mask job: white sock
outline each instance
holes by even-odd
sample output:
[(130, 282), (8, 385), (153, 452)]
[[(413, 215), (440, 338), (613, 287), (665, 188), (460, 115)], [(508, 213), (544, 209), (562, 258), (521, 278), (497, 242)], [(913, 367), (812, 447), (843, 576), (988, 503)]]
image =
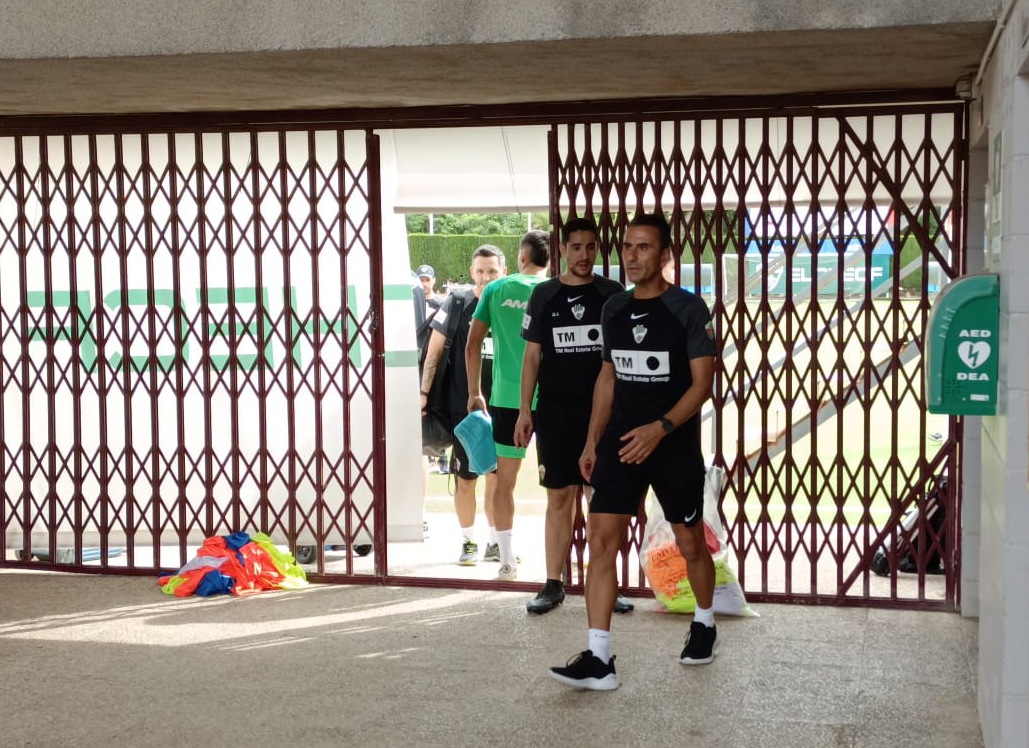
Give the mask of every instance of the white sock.
[(708, 627), (714, 627), (715, 623), (713, 607), (711, 608), (703, 609), (697, 604), (694, 615), (694, 621), (702, 623)]
[(498, 536), (496, 528), (493, 526), (489, 526), (489, 543), (494, 545), (498, 544)]
[(475, 536), (474, 525), (469, 527), (462, 527), (461, 530), (464, 540), (468, 542), (476, 543)]
[(610, 661), (610, 631), (591, 628), (588, 631), (588, 648), (592, 651), (593, 655), (606, 664)]
[(499, 547), (501, 565), (508, 564), (512, 566), (517, 565), (516, 556), (513, 550), (512, 534), (513, 530), (507, 530), (503, 531), (497, 531), (497, 535)]

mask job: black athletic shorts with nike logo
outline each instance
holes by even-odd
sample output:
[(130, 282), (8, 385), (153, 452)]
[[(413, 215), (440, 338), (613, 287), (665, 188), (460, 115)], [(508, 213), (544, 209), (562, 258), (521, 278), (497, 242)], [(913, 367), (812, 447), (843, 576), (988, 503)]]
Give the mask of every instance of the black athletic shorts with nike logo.
[(636, 515), (648, 488), (652, 488), (668, 522), (694, 526), (702, 520), (705, 478), (705, 464), (696, 440), (688, 438), (682, 428), (665, 437), (646, 461), (641, 464), (621, 463), (618, 452), (624, 444), (620, 439), (624, 431), (609, 426), (597, 449), (597, 460), (590, 481), (595, 489), (589, 506), (590, 512)]

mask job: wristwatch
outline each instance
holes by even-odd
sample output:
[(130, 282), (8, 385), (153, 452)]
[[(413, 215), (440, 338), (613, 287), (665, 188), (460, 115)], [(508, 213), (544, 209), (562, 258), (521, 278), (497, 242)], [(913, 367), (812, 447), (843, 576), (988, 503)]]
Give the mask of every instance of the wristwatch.
[(666, 417), (662, 416), (659, 421), (665, 434), (671, 434), (675, 430), (676, 426)]

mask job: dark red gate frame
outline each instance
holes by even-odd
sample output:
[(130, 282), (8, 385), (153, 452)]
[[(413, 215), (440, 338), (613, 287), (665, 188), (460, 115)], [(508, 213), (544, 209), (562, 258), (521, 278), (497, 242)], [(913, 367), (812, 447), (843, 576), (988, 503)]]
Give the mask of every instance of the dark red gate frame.
[[(377, 136), (359, 130), (282, 128), (106, 133), (97, 133), (12, 136), (10, 158), (0, 173), (0, 204), (18, 213), (0, 232), (0, 257), (18, 266), (17, 281), (0, 285), (0, 342), (4, 354), (0, 409), (2, 436), (0, 530), (18, 535), (17, 549), (23, 558), (35, 550), (51, 568), (83, 569), (85, 545), (98, 545), (102, 571), (120, 571), (108, 562), (113, 544), (124, 545), (130, 574), (177, 567), (189, 559), (185, 549), (207, 536), (257, 528), (294, 547), (299, 539), (373, 537), (375, 527), (385, 527), (383, 284)], [(311, 308), (305, 313), (294, 304), (293, 273), (302, 266), (310, 278)], [(348, 294), (355, 265), (368, 276), (369, 299), (358, 313)], [(187, 313), (183, 275), (196, 278), (197, 309)], [(295, 415), (310, 406), (315, 428), (299, 435)], [(57, 566), (59, 533), (74, 550), (69, 564)], [(272, 269), (281, 286), (277, 300), (265, 287), (265, 273)], [(385, 542), (375, 539), (383, 552), (374, 559), (376, 576), (386, 576)], [(323, 423), (323, 414), (337, 408), (342, 414), (338, 429)], [(47, 423), (46, 444), (32, 434), (34, 421)], [(312, 347), (311, 362), (301, 366), (300, 345)], [(307, 149), (292, 166), (286, 149)], [(357, 352), (362, 346), (375, 353), (362, 362)], [(186, 355), (190, 344), (199, 341), (199, 355)], [(161, 554), (167, 546), (178, 546), (173, 559)], [(366, 406), (363, 416), (354, 415), (356, 401)], [(353, 556), (348, 554), (346, 572), (353, 576)], [(275, 362), (273, 345), (285, 353)]]
[[(960, 422), (951, 420), (948, 439), (929, 455), (920, 357), (929, 309), (928, 262), (935, 259), (945, 279), (963, 272), (966, 160), (964, 107), (950, 103), (889, 109), (850, 108), (658, 116), (554, 126), (551, 131), (552, 223), (558, 225), (571, 214), (597, 217), (603, 247), (611, 253), (633, 212), (660, 206), (671, 218), (675, 247), (683, 248), (682, 267), (692, 267), (697, 291), (701, 292), (701, 254), (713, 255), (712, 309), (723, 350), (713, 409), (713, 461), (729, 471), (722, 505), (743, 586), (751, 598), (800, 602), (903, 604), (915, 607), (953, 607), (958, 597), (958, 499), (950, 496), (946, 550), (922, 517), (904, 541), (919, 533), (930, 542), (915, 549), (920, 570), (936, 550), (947, 560), (942, 595), (927, 596), (924, 572), (899, 580), (895, 552), (889, 581), (870, 576), (869, 561), (885, 539), (896, 550), (899, 516), (912, 506), (921, 506), (940, 473), (958, 485)], [(792, 289), (798, 243), (818, 249), (824, 234), (814, 233), (805, 212), (833, 227), (829, 249), (836, 258), (836, 271), (828, 275), (830, 310)], [(909, 239), (917, 245), (920, 283), (906, 305), (901, 297), (901, 249)], [(874, 463), (872, 442), (898, 445), (901, 431), (919, 435), (919, 452), (905, 465), (894, 450), (885, 465)], [(859, 300), (845, 295), (844, 249), (854, 242), (860, 249), (851, 261), (865, 271)], [(748, 284), (741, 269), (732, 279), (722, 258), (734, 255), (742, 270), (748, 243), (764, 269), (757, 287)], [(785, 266), (785, 292), (780, 303), (771, 300), (769, 275), (777, 243)], [(872, 282), (872, 251), (879, 244), (889, 245), (891, 272), (887, 283)], [(795, 345), (812, 350), (806, 369), (789, 356), (773, 365), (768, 352), (775, 345), (788, 352)], [(864, 437), (860, 459), (844, 459), (843, 436), (856, 430)], [(760, 421), (761, 446), (748, 448), (744, 441), (747, 414)], [(876, 494), (889, 500), (890, 519), (877, 525), (869, 509)], [(851, 485), (861, 497), (862, 515), (855, 520), (843, 516)], [(744, 222), (748, 212), (774, 227), (775, 237), (762, 237)], [(574, 573), (581, 580), (584, 534), (581, 524), (575, 534)], [(786, 132), (780, 148), (769, 147), (770, 122), (777, 118)], [(792, 445), (805, 437), (812, 443), (810, 459), (794, 459)], [(785, 428), (776, 430), (768, 415), (777, 402), (785, 413)], [(633, 580), (635, 553), (623, 555), (621, 577)], [(768, 510), (773, 493), (783, 496), (783, 517), (776, 519)], [(920, 137), (912, 142), (901, 139), (902, 124), (919, 125)], [(874, 424), (872, 408), (886, 400), (892, 415)], [(917, 421), (904, 420), (897, 411), (903, 403), (917, 406)], [(627, 544), (638, 552), (644, 531), (638, 522)], [(888, 208), (881, 227), (872, 226), (870, 210)], [(793, 138), (802, 122), (813, 133), (804, 144)], [(846, 349), (860, 348), (860, 364), (847, 363)], [(817, 510), (820, 503), (836, 509), (829, 521)], [(775, 189), (782, 195), (778, 215), (769, 196)], [(820, 454), (814, 443), (820, 435), (830, 454)], [(933, 124), (951, 135), (934, 141)], [(885, 310), (872, 301), (883, 294), (890, 302)], [(884, 146), (873, 131), (893, 133)], [(760, 507), (758, 517), (748, 516), (747, 503)], [(757, 347), (756, 365), (745, 357)], [(839, 136), (818, 137), (835, 127)], [(828, 434), (823, 423), (836, 417)], [(854, 212), (866, 214), (855, 225)]]
[[(81, 528), (89, 522), (106, 529), (119, 501), (102, 492), (91, 506), (80, 492), (63, 500), (52, 491), (59, 474), (94, 475), (105, 489), (112, 477), (128, 477), (136, 464), (150, 466), (137, 474), (154, 484), (175, 465), (181, 474), (203, 472), (208, 493), (215, 479), (229, 475), (233, 496), (230, 516), (217, 516), (210, 495), (191, 517), (183, 494), (167, 508), (156, 493), (141, 520), (129, 510), (125, 530), (147, 529), (155, 539), (173, 524), (183, 553), (188, 530), (219, 531), (249, 519), (290, 543), (303, 532), (322, 540), (334, 529), (349, 538), (372, 529), (375, 558), (373, 575), (356, 575), (348, 552), (346, 574), (323, 577), (339, 582), (485, 587), (490, 583), (392, 577), (387, 572), (385, 537), (384, 390), (380, 232), (376, 128), (551, 124), (551, 199), (555, 226), (581, 194), (600, 220), (607, 253), (648, 189), (671, 214), (678, 247), (709, 243), (717, 257), (742, 252), (747, 238), (740, 208), (755, 208), (769, 216), (768, 185), (798, 185), (793, 121), (836, 122), (841, 134), (832, 149), (813, 148), (825, 170), (819, 189), (836, 178), (839, 191), (861, 178), (888, 191), (894, 213), (887, 234), (896, 247), (911, 235), (921, 248), (921, 288), (913, 318), (906, 315), (895, 280), (886, 312), (877, 314), (868, 295), (852, 309), (843, 304), (842, 283), (830, 314), (813, 305), (804, 313), (789, 292), (777, 311), (769, 303), (767, 274), (762, 280), (755, 311), (729, 301), (749, 294), (740, 272), (733, 290), (721, 261), (716, 264), (713, 310), (724, 347), (745, 352), (755, 329), (784, 345), (800, 336), (813, 351), (830, 352), (839, 360), (861, 326), (863, 359), (855, 371), (840, 365), (827, 372), (835, 387), (818, 385), (824, 370), (816, 364), (802, 381), (791, 364), (772, 370), (765, 346), (758, 366), (749, 368), (742, 354), (720, 371), (715, 399), (715, 461), (729, 469), (722, 505), (742, 581), (749, 599), (951, 609), (958, 601), (961, 419), (953, 419), (941, 446), (930, 456), (923, 445), (913, 465), (903, 466), (895, 454), (884, 467), (870, 458), (872, 392), (887, 390), (894, 406), (906, 396), (922, 404), (920, 352), (928, 302), (926, 263), (934, 255), (948, 278), (963, 271), (967, 165), (966, 109), (946, 91), (766, 99), (740, 98), (378, 110), (1, 119), (0, 138), (14, 138), (18, 164), (12, 171), (0, 170), (0, 198), (13, 196), (22, 207), (33, 194), (41, 204), (88, 189), (94, 218), (82, 227), (50, 215), (37, 226), (20, 210), (16, 226), (0, 225), (0, 252), (18, 252), (21, 275), (17, 313), (0, 315), (0, 345), (15, 335), (21, 352), (16, 362), (3, 360), (1, 391), (21, 387), (21, 434), (29, 433), (31, 382), (52, 394), (60, 387), (110, 392), (117, 373), (97, 366), (95, 383), (56, 363), (52, 335), (43, 362), (28, 356), (32, 330), (98, 325), (98, 347), (106, 345), (117, 316), (61, 314), (51, 300), (33, 315), (26, 295), (27, 252), (73, 252), (76, 231), (92, 231), (95, 243), (119, 252), (123, 281), (130, 251), (158, 240), (177, 248), (187, 227), (128, 227), (121, 207), (112, 232), (99, 217), (102, 191), (123, 207), (125, 199), (149, 199), (154, 175), (144, 168), (139, 181), (104, 174), (94, 166), (81, 176), (71, 168), (29, 179), (24, 144), (36, 144), (43, 164), (53, 143), (71, 164), (73, 136), (93, 138), (172, 134), (197, 140), (218, 132), (226, 143), (231, 133), (276, 133), (284, 150), (284, 132), (336, 132), (342, 154), (343, 131), (367, 131), (367, 163), (338, 162), (333, 168), (341, 181), (346, 168), (368, 202), (366, 240), (332, 247), (345, 259), (353, 249), (366, 252), (375, 292), (367, 314), (355, 319), (345, 307), (323, 315), (302, 334), (318, 350), (333, 345), (348, 351), (361, 339), (374, 352), (366, 366), (283, 372), (288, 394), (312, 385), (319, 394), (335, 374), (345, 409), (361, 389), (374, 405), (372, 449), (355, 456), (348, 433), (344, 450), (333, 459), (298, 453), (295, 442), (283, 460), (261, 451), (258, 471), (241, 453), (188, 455), (181, 447), (172, 455), (82, 451), (83, 414), (78, 406), (60, 417), (50, 408), (47, 450), (10, 443), (2, 414), (0, 532), (19, 522), (27, 528), (71, 518), (76, 528), (77, 562), (58, 569), (149, 574), (159, 565), (135, 566), (130, 543), (128, 570), (101, 562), (100, 567), (81, 565)], [(868, 562), (883, 538), (897, 546), (899, 517), (908, 507), (923, 505), (927, 480), (940, 472), (949, 477), (945, 595), (927, 597), (925, 575), (881, 582), (869, 576)], [(570, 133), (595, 124), (642, 127), (672, 122), (676, 131), (706, 123), (720, 130), (758, 121), (765, 132), (774, 118), (790, 127), (783, 158), (767, 150), (686, 154), (661, 141), (649, 155), (623, 139), (605, 143), (600, 163), (579, 162)], [(865, 450), (855, 466), (837, 453), (799, 465), (792, 458), (792, 439), (819, 434), (817, 413), (842, 410), (849, 401), (862, 405)], [(347, 493), (359, 487), (374, 496), (367, 507), (348, 500), (334, 507), (316, 498), (317, 513), (304, 514), (295, 498), (278, 508), (262, 502), (249, 513), (238, 496), (248, 478), (260, 489), (282, 475), (291, 488), (304, 481), (319, 488), (336, 479)], [(788, 419), (783, 433), (751, 454), (725, 448), (723, 415), (735, 406), (741, 448), (745, 408), (760, 410), (768, 433), (767, 406), (775, 398), (812, 406), (806, 424)], [(860, 520), (845, 522), (841, 499), (828, 526), (812, 513), (820, 498), (845, 497), (847, 483), (856, 482), (868, 498), (880, 483), (889, 497), (890, 521), (876, 525), (866, 500)], [(898, 134), (886, 153), (858, 135), (854, 123), (892, 117)], [(764, 198), (757, 204), (702, 203), (704, 184), (745, 193), (747, 185), (757, 186)], [(170, 328), (182, 340), (183, 312), (162, 320), (151, 295), (139, 323), (148, 325), (149, 341)], [(213, 386), (230, 390), (237, 410), (240, 388), (253, 385), (249, 377), (204, 373), (199, 379), (208, 397)], [(284, 233), (291, 218), (287, 187), (298, 189), (305, 176), (277, 168)], [(269, 326), (287, 348), (297, 341), (259, 306), (249, 321)], [(312, 222), (320, 220), (313, 195), (327, 178), (314, 163), (306, 172)], [(923, 118), (923, 136), (916, 145), (899, 139), (902, 118)], [(932, 118), (952, 118), (952, 139), (937, 144), (932, 137)], [(199, 380), (180, 363), (173, 367), (175, 392)], [(872, 346), (888, 326), (890, 356), (870, 360)], [(58, 440), (67, 420), (75, 436), (71, 456), (61, 455)], [(775, 521), (767, 509), (773, 490), (784, 494), (784, 517)], [(949, 202), (934, 205), (928, 194), (941, 178), (948, 184)], [(249, 171), (255, 216), (259, 215), (260, 165)], [(51, 490), (40, 500), (28, 489), (36, 475), (45, 475)], [(236, 176), (225, 163), (220, 170), (226, 205)], [(921, 521), (913, 530), (932, 540), (923, 557), (942, 544)], [(158, 437), (159, 397), (151, 396), (152, 438)], [(581, 526), (576, 539), (574, 581), (581, 581)], [(638, 571), (627, 558), (622, 576), (641, 589)], [(181, 397), (176, 397), (179, 442), (187, 424)], [(283, 383), (261, 368), (257, 390)], [(921, 185), (918, 202), (902, 200), (901, 189)], [(828, 588), (817, 562), (826, 557), (833, 561)], [(847, 332), (829, 330), (834, 315), (854, 326)], [(761, 507), (756, 520), (744, 512), (748, 496)], [(122, 314), (121, 340), (130, 342), (129, 315)], [(805, 497), (798, 480), (825, 486)], [(149, 367), (151, 393), (159, 392), (156, 367)], [(43, 285), (48, 294), (54, 290), (48, 261)], [(769, 245), (757, 240), (767, 273)], [(898, 251), (892, 256), (893, 279), (901, 269)], [(193, 319), (187, 329), (201, 332), (208, 326)], [(895, 444), (899, 426), (895, 417), (888, 430)], [(925, 411), (920, 407), (919, 434), (926, 433)], [(781, 569), (782, 580), (769, 579), (773, 564)], [(840, 442), (845, 424), (838, 417), (835, 435)], [(701, 256), (683, 256), (699, 271)], [(636, 527), (631, 545), (638, 547), (642, 528)], [(338, 218), (342, 230), (349, 218), (344, 207)], [(239, 314), (231, 297), (228, 315)]]

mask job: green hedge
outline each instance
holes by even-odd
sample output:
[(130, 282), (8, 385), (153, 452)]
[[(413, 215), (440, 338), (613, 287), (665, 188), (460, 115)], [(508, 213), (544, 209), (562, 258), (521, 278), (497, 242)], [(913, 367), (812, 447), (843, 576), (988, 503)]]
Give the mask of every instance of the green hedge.
[[(410, 264), (412, 269), (422, 264), (432, 265), (436, 273), (437, 289), (442, 290), (448, 280), (458, 283), (472, 283), (468, 271), (472, 254), (476, 248), (484, 244), (494, 244), (504, 252), (509, 272), (516, 272), (516, 255), (522, 235), (473, 235), (409, 234)], [(908, 237), (902, 246), (901, 267), (920, 255), (921, 251), (915, 237)], [(917, 271), (902, 281), (903, 289), (914, 291), (920, 288), (921, 272)], [(705, 243), (701, 262), (714, 263), (714, 253), (709, 241)], [(682, 262), (691, 263), (690, 252), (685, 252)], [(618, 265), (618, 258), (616, 254), (611, 257), (611, 264)]]
[[(922, 251), (921, 246), (914, 236), (909, 236), (903, 243), (900, 256), (900, 266), (902, 269), (912, 262), (918, 259), (922, 256)], [(901, 280), (901, 287), (906, 291), (916, 293), (920, 291), (922, 280), (922, 273), (921, 269), (917, 269)]]
[(411, 269), (417, 268), (420, 264), (428, 264), (434, 267), (437, 281), (436, 287), (441, 290), (448, 280), (459, 283), (471, 283), (469, 269), (473, 252), (482, 244), (492, 244), (500, 248), (504, 253), (510, 273), (516, 271), (516, 256), (522, 235), (448, 235), (408, 234)]
[[(468, 272), (474, 250), (484, 244), (492, 244), (500, 248), (504, 253), (509, 273), (516, 272), (516, 256), (523, 234), (513, 235), (474, 235), (408, 234), (411, 268), (416, 268), (422, 264), (433, 265), (437, 278), (436, 288), (441, 291), (448, 279), (457, 283), (472, 283)], [(618, 258), (616, 254), (611, 257), (611, 264), (618, 265)], [(598, 263), (602, 262), (598, 256)]]

